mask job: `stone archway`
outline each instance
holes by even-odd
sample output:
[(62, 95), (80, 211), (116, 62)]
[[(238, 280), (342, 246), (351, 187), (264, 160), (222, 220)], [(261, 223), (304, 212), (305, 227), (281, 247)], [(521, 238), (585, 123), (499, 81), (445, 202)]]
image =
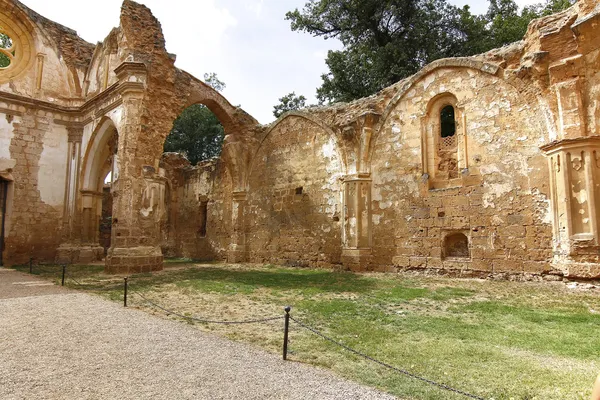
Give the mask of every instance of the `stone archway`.
[(63, 244), (58, 250), (58, 261), (76, 263), (96, 261), (101, 260), (105, 254), (105, 250), (100, 244), (100, 226), (103, 208), (104, 184), (106, 178), (109, 174), (113, 182), (118, 176), (118, 161), (116, 152), (118, 140), (118, 131), (112, 120), (106, 117), (101, 119), (91, 136), (84, 153), (80, 175), (76, 178), (74, 187), (68, 189), (68, 197), (72, 197), (74, 205), (70, 211), (72, 223), (70, 224), (67, 243)]
[[(229, 142), (245, 141), (259, 123), (241, 109), (233, 106), (217, 91), (186, 73), (177, 69), (165, 70), (160, 77), (154, 76), (155, 70), (150, 71), (141, 63), (125, 63), (115, 70), (120, 81), (129, 82), (133, 79), (146, 84), (123, 91), (118, 148), (119, 178), (113, 185), (113, 219), (111, 247), (108, 252), (105, 271), (109, 273), (149, 272), (162, 269), (163, 257), (161, 248), (163, 220), (166, 213), (167, 178), (160, 166), (164, 143), (177, 116), (188, 106), (194, 104), (203, 104), (213, 112), (222, 124)], [(154, 101), (151, 94), (157, 91), (161, 93), (160, 101)], [(229, 159), (227, 146), (223, 147), (223, 159)], [(238, 156), (245, 159), (245, 155)], [(164, 78), (170, 76), (171, 80)]]

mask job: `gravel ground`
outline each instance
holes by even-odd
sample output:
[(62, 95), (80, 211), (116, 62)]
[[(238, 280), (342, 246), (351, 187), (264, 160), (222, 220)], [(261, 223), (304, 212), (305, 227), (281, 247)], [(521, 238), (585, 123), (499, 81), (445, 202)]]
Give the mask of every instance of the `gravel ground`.
[[(0, 299), (0, 399), (345, 399), (394, 399), (394, 397), (342, 379), (329, 372), (294, 362), (284, 362), (280, 357), (249, 346), (199, 331), (181, 322), (164, 320), (134, 309), (126, 309), (119, 305), (94, 296), (64, 291), (58, 294)], [(6, 280), (9, 273), (0, 273), (0, 291), (7, 286), (27, 286)]]
[[(2, 268), (0, 266), (0, 299), (35, 296), (62, 293), (69, 293), (68, 289), (55, 285), (48, 281), (32, 275), (20, 273), (14, 270)], [(0, 333), (0, 341), (2, 335)]]

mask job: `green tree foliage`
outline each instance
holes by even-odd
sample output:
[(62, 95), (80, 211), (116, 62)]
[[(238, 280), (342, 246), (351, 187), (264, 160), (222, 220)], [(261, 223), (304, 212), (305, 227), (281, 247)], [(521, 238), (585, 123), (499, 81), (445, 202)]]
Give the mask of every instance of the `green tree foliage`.
[(204, 75), (204, 79), (205, 83), (212, 87), (214, 89), (220, 92), (221, 92), (226, 88), (226, 84), (218, 79), (217, 74), (213, 72), (211, 73), (205, 73)]
[[(0, 33), (0, 48), (4, 49), (8, 49), (12, 47), (12, 43), (11, 39), (7, 35)], [(10, 64), (10, 59), (7, 55), (0, 52), (0, 68), (5, 68), (9, 66)]]
[(280, 103), (274, 106), (273, 114), (277, 119), (286, 112), (301, 109), (306, 107), (306, 98), (302, 95), (297, 96), (294, 91), (279, 99)]
[(561, 10), (571, 5), (571, 0), (549, 0), (545, 3), (527, 7), (520, 12), (514, 0), (491, 0), (487, 15), (473, 15), (468, 6), (460, 8), (448, 4), (447, 0), (309, 0), (301, 11), (297, 9), (286, 14), (286, 19), (290, 20), (292, 30), (306, 32), (318, 37), (339, 39), (344, 47), (342, 51), (329, 51), (326, 60), (329, 72), (322, 75), (323, 83), (317, 90), (317, 97), (321, 103), (328, 101), (349, 101), (370, 95), (394, 83), (415, 73), (425, 65), (437, 59), (477, 54), (522, 39), (529, 22), (534, 18)]
[[(199, 104), (195, 104), (185, 109), (174, 122), (173, 127), (165, 142), (164, 147), (164, 152), (178, 152), (186, 155), (189, 161), (194, 165), (200, 161), (220, 156), (224, 135), (224, 130), (222, 125), (218, 119), (206, 106)], [(221, 91), (226, 87), (225, 83), (219, 80), (215, 73), (204, 74), (205, 82), (216, 90)]]

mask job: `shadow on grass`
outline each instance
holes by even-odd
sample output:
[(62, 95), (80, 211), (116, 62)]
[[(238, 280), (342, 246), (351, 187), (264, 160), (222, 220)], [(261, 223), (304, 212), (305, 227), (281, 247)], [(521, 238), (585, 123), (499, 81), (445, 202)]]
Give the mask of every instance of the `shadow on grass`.
[(366, 292), (376, 287), (377, 281), (350, 273), (316, 270), (300, 270), (296, 271), (287, 269), (255, 270), (246, 270), (206, 267), (171, 272), (167, 274), (155, 275), (136, 275), (130, 280), (137, 288), (141, 289), (162, 284), (174, 283), (181, 287), (188, 287), (200, 290), (221, 291), (229, 292), (233, 288), (237, 288), (237, 292), (251, 292), (259, 288), (265, 288), (277, 290), (308, 290), (313, 289), (318, 292)]

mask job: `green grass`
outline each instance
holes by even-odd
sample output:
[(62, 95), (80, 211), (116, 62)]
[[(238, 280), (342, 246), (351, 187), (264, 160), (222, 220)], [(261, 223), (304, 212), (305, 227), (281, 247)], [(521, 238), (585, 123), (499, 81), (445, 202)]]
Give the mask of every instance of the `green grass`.
[[(130, 289), (142, 292), (158, 304), (183, 314), (222, 320), (235, 320), (283, 314), (283, 305), (292, 305), (292, 315), (344, 344), (399, 368), (489, 399), (588, 399), (592, 383), (599, 370), (600, 338), (600, 293), (572, 291), (557, 283), (521, 283), (450, 279), (397, 274), (357, 274), (319, 270), (285, 268), (276, 266), (233, 266), (210, 264), (195, 266), (182, 262), (168, 263), (165, 272), (130, 276)], [(408, 399), (458, 399), (465, 398), (382, 367), (356, 356), (292, 323), (290, 337), (290, 359), (326, 367), (343, 376)], [(279, 354), (281, 345), (281, 320), (270, 324), (231, 326), (194, 324), (199, 328), (258, 345)], [(101, 294), (115, 301), (122, 301), (123, 278), (103, 275), (101, 266), (69, 267), (69, 274), (83, 284), (77, 288)], [(37, 272), (56, 281), (59, 268), (44, 268)], [(151, 310), (141, 299), (130, 294), (130, 305)]]

